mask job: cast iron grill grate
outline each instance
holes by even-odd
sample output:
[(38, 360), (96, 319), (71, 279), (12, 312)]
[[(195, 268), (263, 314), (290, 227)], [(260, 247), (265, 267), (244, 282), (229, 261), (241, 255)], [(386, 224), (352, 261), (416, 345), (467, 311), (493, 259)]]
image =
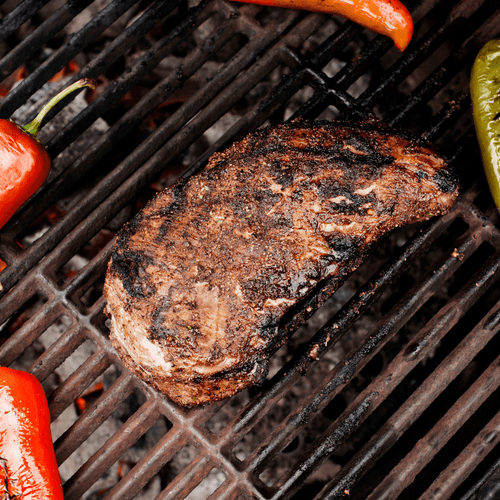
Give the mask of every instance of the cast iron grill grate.
[[(500, 292), (497, 285), (500, 250), (498, 219), (485, 185), (470, 114), (468, 75), (474, 57), (485, 42), (499, 34), (500, 10), (495, 0), (424, 1), (410, 5), (416, 26), (413, 43), (400, 55), (388, 39), (367, 32), (354, 24), (327, 16), (238, 4), (217, 0), (188, 3), (179, 1), (26, 1), (2, 3), (0, 74), (8, 91), (0, 104), (0, 116), (34, 113), (33, 106), (20, 109), (23, 104), (85, 75), (101, 81), (92, 99), (75, 98), (69, 117), (62, 109), (49, 121), (44, 141), (55, 162), (50, 179), (0, 233), (0, 257), (6, 266), (0, 273), (0, 364), (27, 368), (45, 384), (51, 410), (56, 453), (67, 499), (189, 498), (232, 499), (240, 498), (485, 499), (496, 488), (500, 453), (498, 434)], [(270, 375), (260, 387), (201, 409), (182, 410), (144, 385), (123, 368), (109, 341), (101, 289), (115, 233), (157, 189), (202, 169), (211, 154), (262, 125), (297, 118), (365, 117), (372, 112), (393, 126), (411, 130), (435, 142), (458, 168), (463, 188), (460, 199), (449, 215), (394, 232), (316, 315), (273, 357)], [(74, 62), (76, 68), (54, 82)], [(22, 67), (24, 77), (12, 84)]]

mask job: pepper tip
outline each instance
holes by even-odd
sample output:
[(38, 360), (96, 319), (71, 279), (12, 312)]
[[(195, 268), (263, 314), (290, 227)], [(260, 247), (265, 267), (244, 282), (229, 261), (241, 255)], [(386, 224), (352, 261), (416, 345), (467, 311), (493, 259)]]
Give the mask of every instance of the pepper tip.
[(409, 15), (405, 23), (405, 29), (394, 32), (392, 38), (397, 49), (402, 52), (407, 48), (411, 41), (413, 34), (413, 22), (411, 16)]

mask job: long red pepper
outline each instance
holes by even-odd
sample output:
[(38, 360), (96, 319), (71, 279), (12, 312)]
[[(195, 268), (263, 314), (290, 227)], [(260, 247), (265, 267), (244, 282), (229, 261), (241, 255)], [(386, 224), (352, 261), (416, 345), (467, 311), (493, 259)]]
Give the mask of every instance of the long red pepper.
[(413, 21), (411, 15), (405, 6), (398, 0), (236, 0), (247, 3), (251, 3), (269, 6), (303, 10), (341, 16), (377, 33), (388, 36), (393, 39), (396, 47), (401, 51), (406, 49), (412, 37), (413, 31)]
[(31, 374), (23, 371), (0, 367), (0, 498), (8, 500), (63, 500), (63, 492), (52, 441), (50, 426), (50, 414), (44, 391), (38, 379)]
[(27, 199), (31, 197), (45, 181), (50, 171), (51, 160), (43, 145), (35, 138), (45, 116), (56, 104), (73, 91), (86, 86), (95, 89), (95, 80), (86, 78), (76, 82), (61, 92), (48, 102), (33, 121), (22, 127), (17, 125), (10, 120), (0, 119), (0, 228), (2, 228)]

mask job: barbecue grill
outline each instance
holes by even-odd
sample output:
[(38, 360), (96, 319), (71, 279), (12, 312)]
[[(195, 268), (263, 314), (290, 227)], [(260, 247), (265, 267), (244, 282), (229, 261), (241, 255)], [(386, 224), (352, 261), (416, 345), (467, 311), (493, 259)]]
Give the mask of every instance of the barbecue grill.
[[(214, 0), (193, 1), (83, 0), (1, 1), (1, 116), (28, 121), (48, 96), (83, 76), (99, 79), (96, 91), (71, 96), (52, 113), (40, 136), (55, 162), (49, 179), (0, 232), (0, 364), (29, 370), (42, 382), (48, 396), (56, 454), (67, 499), (310, 499), (491, 499), (500, 497), (500, 361), (499, 220), (485, 181), (471, 116), (468, 80), (472, 63), (481, 46), (500, 33), (500, 8), (497, 0), (407, 0), (415, 23), (414, 39), (405, 53), (398, 52), (388, 38), (374, 34), (349, 21), (325, 15)], [(462, 187), (460, 199), (448, 215), (392, 232), (322, 308), (304, 314), (309, 318), (271, 359), (270, 373), (260, 386), (204, 408), (181, 409), (137, 379), (123, 365), (111, 345), (101, 290), (116, 231), (159, 189), (201, 170), (210, 156), (259, 127), (295, 119), (363, 118), (374, 114), (391, 126), (412, 131), (435, 143), (457, 169)]]

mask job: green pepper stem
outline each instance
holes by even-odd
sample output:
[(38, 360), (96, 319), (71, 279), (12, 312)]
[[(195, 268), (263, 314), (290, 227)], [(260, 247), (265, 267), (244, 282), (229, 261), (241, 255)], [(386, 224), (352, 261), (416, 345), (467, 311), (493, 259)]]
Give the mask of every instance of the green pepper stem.
[(45, 117), (52, 108), (69, 94), (76, 90), (86, 86), (94, 90), (96, 85), (96, 80), (91, 78), (83, 78), (72, 84), (52, 98), (40, 111), (33, 121), (23, 126), (22, 129), (33, 136), (36, 137), (42, 122)]

